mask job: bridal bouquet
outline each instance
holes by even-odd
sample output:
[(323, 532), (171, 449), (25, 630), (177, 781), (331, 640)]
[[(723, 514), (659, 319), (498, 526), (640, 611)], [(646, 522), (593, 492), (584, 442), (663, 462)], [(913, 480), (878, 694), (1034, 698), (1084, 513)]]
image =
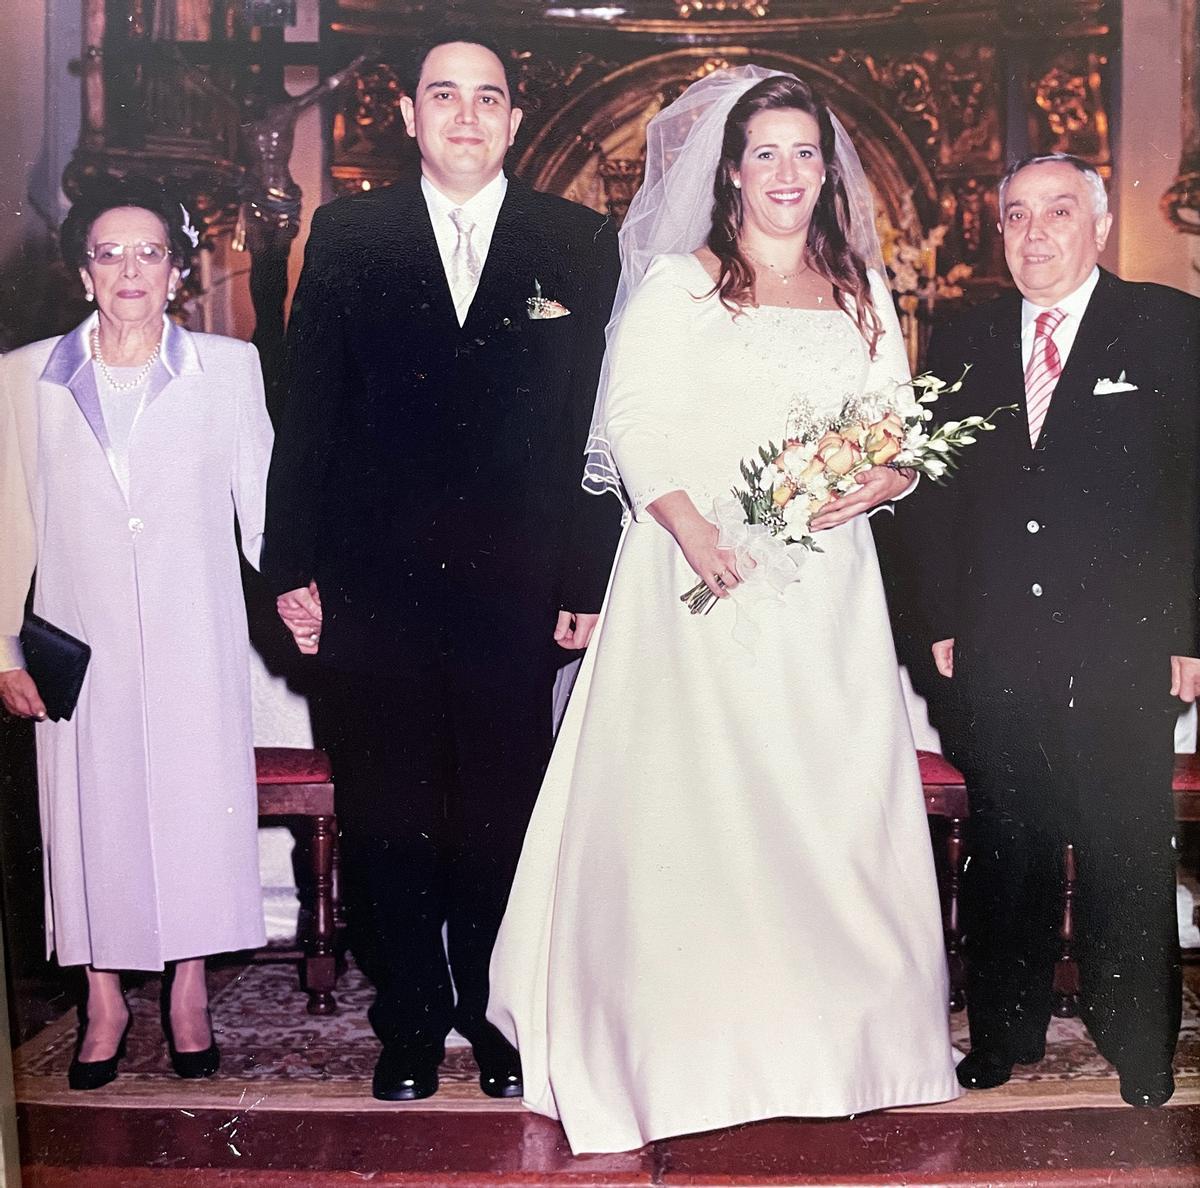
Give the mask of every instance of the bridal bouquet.
[[(745, 485), (716, 500), (713, 508), (720, 532), (719, 547), (735, 550), (740, 563), (752, 562), (755, 571), (777, 595), (797, 576), (804, 553), (821, 551), (808, 526), (819, 509), (857, 487), (856, 475), (877, 464), (912, 470), (940, 482), (953, 470), (957, 453), (977, 440), (976, 434), (994, 429), (991, 418), (1008, 406), (994, 410), (987, 418), (976, 416), (946, 422), (930, 433), (928, 423), (933, 415), (930, 405), (961, 388), (965, 373), (951, 385), (931, 374), (923, 374), (886, 392), (870, 392), (850, 398), (835, 417), (819, 417), (803, 400), (793, 406), (782, 447), (772, 443), (758, 449), (758, 458), (745, 460), (739, 465)], [(692, 614), (707, 613), (718, 599), (703, 580), (680, 596)]]

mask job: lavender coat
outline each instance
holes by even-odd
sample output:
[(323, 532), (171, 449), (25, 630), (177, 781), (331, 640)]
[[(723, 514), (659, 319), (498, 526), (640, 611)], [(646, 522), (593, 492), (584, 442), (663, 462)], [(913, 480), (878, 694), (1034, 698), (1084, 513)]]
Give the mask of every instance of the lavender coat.
[(256, 352), (247, 344), (223, 337), (193, 334), (168, 322), (146, 402), (129, 438), (130, 493), (127, 501), (112, 471), (87, 341), (95, 316), (70, 334), (31, 345), (0, 359), (0, 669), (22, 664), (15, 636), (32, 570), (36, 565), (35, 612), (89, 643), (94, 651), (77, 710), (70, 721), (36, 726), (49, 948), (63, 965), (154, 970), (175, 959), (260, 946), (264, 938), (258, 866), (247, 630), (234, 531), (235, 511), (247, 559), (257, 564), (263, 527), (264, 491), (272, 440)]

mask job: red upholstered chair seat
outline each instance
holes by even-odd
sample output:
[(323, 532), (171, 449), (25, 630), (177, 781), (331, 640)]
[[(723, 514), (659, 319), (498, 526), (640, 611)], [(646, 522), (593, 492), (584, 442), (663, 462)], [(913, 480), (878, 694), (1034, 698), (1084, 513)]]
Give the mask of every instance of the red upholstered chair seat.
[(953, 765), (940, 754), (926, 751), (917, 751), (919, 766), (924, 792), (927, 812), (931, 815), (956, 819), (965, 818), (968, 814), (966, 790), (964, 777)]
[[(1176, 756), (1173, 783), (1177, 821), (1200, 821), (1200, 755), (1194, 754), (1180, 754)], [(1197, 905), (1197, 914), (1200, 915), (1200, 905)]]
[(332, 779), (330, 761), (324, 751), (312, 749), (273, 747), (260, 747), (255, 749), (257, 784), (276, 784), (322, 783), (328, 782)]
[(964, 777), (951, 763), (938, 753), (918, 750), (918, 756), (922, 784), (965, 786)]
[(1200, 754), (1180, 754), (1176, 756), (1173, 786), (1177, 792), (1200, 792)]

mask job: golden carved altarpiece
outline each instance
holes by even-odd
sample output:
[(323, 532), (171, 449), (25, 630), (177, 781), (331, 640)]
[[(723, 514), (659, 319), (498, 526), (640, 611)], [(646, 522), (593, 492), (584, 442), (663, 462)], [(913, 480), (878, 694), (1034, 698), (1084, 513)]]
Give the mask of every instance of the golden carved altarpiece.
[[(815, 82), (854, 136), (877, 195), (880, 226), (913, 346), (935, 299), (992, 291), (1005, 280), (993, 190), (1008, 158), (1027, 151), (1071, 150), (1110, 172), (1108, 67), (1119, 36), (1118, 0), (598, 0), (595, 7), (570, 7), (553, 0), (462, 0), (460, 12), (485, 18), (513, 49), (525, 119), (509, 165), (533, 184), (621, 217), (641, 180), (645, 123), (697, 76), (722, 65), (755, 62), (797, 72)], [(138, 172), (169, 178), (192, 198), (211, 240), (279, 206), (290, 233), (267, 238), (287, 256), (299, 198), (278, 148), (289, 146), (296, 103), (282, 89), (285, 64), (317, 65), (327, 79), (364, 51), (369, 56), (329, 101), (332, 180), (339, 191), (386, 184), (416, 169), (415, 153), (399, 119), (400, 61), (447, 6), (442, 0), (326, 0), (320, 44), (286, 43), (279, 29), (246, 27), (246, 0), (85, 0), (85, 45), (81, 64), (84, 118), (80, 147), (66, 177), (67, 192), (79, 192), (99, 174)], [(277, 329), (278, 311), (259, 309)]]

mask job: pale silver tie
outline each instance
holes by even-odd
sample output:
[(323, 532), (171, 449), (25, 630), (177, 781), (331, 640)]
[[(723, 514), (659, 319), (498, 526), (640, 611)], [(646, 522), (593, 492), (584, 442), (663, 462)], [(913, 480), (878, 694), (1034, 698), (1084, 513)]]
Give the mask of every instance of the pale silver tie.
[(451, 260), (450, 281), (456, 304), (474, 291), (482, 269), (479, 255), (472, 241), (475, 224), (461, 207), (451, 210), (449, 216), (458, 232)]

